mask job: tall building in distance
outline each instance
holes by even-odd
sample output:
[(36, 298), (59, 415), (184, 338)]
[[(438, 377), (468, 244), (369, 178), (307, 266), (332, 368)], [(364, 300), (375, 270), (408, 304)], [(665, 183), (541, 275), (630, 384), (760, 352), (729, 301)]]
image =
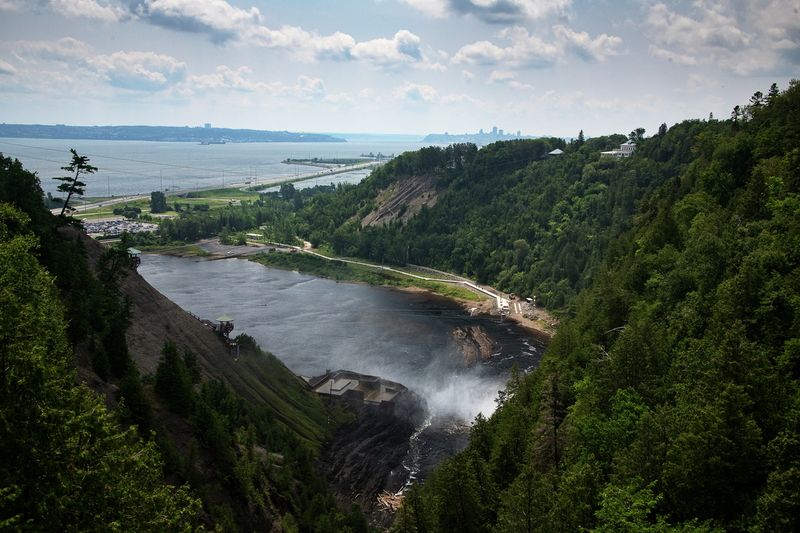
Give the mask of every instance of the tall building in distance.
[(522, 135), (521, 130), (512, 131), (507, 133), (504, 129), (493, 126), (490, 130), (486, 131), (482, 128), (476, 133), (450, 134), (448, 131), (443, 134), (438, 133), (428, 134), (421, 142), (441, 144), (460, 143), (473, 143), (480, 146), (499, 141), (517, 139), (530, 139), (535, 137)]

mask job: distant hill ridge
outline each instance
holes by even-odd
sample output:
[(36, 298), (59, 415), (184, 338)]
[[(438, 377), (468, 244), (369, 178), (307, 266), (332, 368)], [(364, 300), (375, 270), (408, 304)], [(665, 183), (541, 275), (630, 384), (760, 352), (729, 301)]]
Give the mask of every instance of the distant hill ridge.
[(193, 127), (129, 125), (117, 126), (78, 126), (64, 125), (10, 124), (2, 123), (0, 127), (0, 137), (19, 138), (110, 140), (145, 141), (214, 143), (229, 142), (235, 143), (248, 142), (346, 142), (345, 139), (325, 134), (279, 131), (201, 127)]

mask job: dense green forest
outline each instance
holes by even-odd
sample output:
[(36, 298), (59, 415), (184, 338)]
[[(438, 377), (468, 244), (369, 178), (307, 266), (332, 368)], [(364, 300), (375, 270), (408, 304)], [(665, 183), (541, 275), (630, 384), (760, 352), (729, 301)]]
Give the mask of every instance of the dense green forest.
[[(336, 252), (391, 262), (412, 262), (461, 274), (524, 296), (535, 294), (544, 305), (556, 310), (572, 303), (576, 294), (588, 285), (600, 265), (611, 241), (628, 229), (639, 201), (681, 170), (693, 159), (691, 148), (698, 133), (723, 129), (722, 123), (693, 121), (682, 123), (649, 139), (638, 139), (640, 157), (621, 160), (600, 158), (600, 151), (615, 147), (627, 139), (619, 135), (565, 143), (557, 138), (494, 143), (478, 151), (471, 145), (455, 145), (444, 148), (431, 147), (415, 153), (406, 153), (387, 164), (347, 194), (313, 196), (300, 214), (309, 227), (308, 238), (317, 233), (317, 240), (329, 241)], [(435, 207), (425, 208), (406, 224), (396, 222), (380, 227), (361, 227), (361, 219), (374, 205), (379, 194), (389, 183), (422, 173), (435, 176), (440, 195)], [(555, 146), (565, 149), (561, 156), (543, 157)]]
[(0, 339), (0, 452), (4, 459), (0, 464), (0, 528), (11, 530), (77, 530), (98, 529), (102, 526), (119, 530), (141, 529), (150, 531), (184, 529), (199, 524), (200, 503), (185, 486), (174, 487), (164, 484), (161, 456), (154, 443), (138, 440), (135, 431), (122, 429), (97, 396), (86, 387), (77, 385), (64, 311), (55, 289), (52, 276), (40, 265), (34, 253), (40, 242), (31, 231), (30, 218), (7, 203), (0, 203), (0, 317), (4, 325)]
[[(588, 286), (577, 299), (575, 317), (561, 325), (540, 367), (529, 376), (515, 375), (498, 399), (499, 408), (490, 419), (476, 419), (467, 450), (442, 464), (426, 484), (409, 492), (394, 528), (398, 531), (798, 531), (800, 513), (800, 83), (793, 82), (783, 94), (774, 89), (765, 97), (758, 92), (746, 107), (737, 108), (730, 120), (684, 123), (646, 141), (630, 160), (611, 163), (608, 168), (621, 167), (615, 176), (627, 175), (635, 169), (662, 168), (661, 185), (643, 198), (630, 229), (611, 241)], [(603, 166), (589, 161), (585, 174)]]
[[(378, 169), (359, 184), (296, 190), (290, 185), (282, 185), (280, 193), (264, 194), (258, 201), (208, 212), (186, 211), (179, 218), (162, 222), (159, 242), (192, 241), (202, 237), (261, 228), (270, 240), (292, 242), (299, 236), (315, 245), (326, 244), (337, 254), (394, 264), (418, 264), (457, 273), (520, 295), (536, 295), (540, 303), (554, 310), (569, 309), (577, 293), (589, 285), (612, 241), (628, 229), (640, 201), (670, 178), (682, 172), (694, 158), (693, 148), (699, 135), (725, 131), (725, 122), (690, 120), (648, 138), (633, 132), (639, 143), (637, 157), (621, 160), (600, 158), (600, 151), (616, 147), (627, 138), (619, 135), (566, 142), (553, 138), (499, 142), (480, 149), (470, 144), (430, 147), (400, 155)], [(385, 225), (362, 226), (362, 219), (378, 205), (388, 188), (418, 175), (433, 179), (438, 197), (436, 204), (423, 210), (406, 222), (396, 220)], [(546, 157), (547, 152), (557, 147), (565, 150), (561, 156)]]
[[(131, 320), (130, 302), (119, 287), (132, 268), (126, 239), (106, 250), (93, 266), (73, 219), (53, 216), (42, 206), (43, 194), (36, 175), (26, 171), (19, 162), (0, 156), (0, 322), (0, 456), (0, 530), (93, 530), (158, 531), (212, 528), (227, 531), (279, 528), (288, 531), (367, 531), (366, 521), (358, 508), (341, 508), (313, 466), (332, 414), (274, 356), (262, 352), (249, 336), (238, 337), (243, 365), (269, 380), (268, 404), (250, 402), (219, 379), (201, 374), (196, 355), (167, 341), (156, 373), (142, 377), (125, 339)], [(78, 383), (76, 364), (95, 387), (112, 392), (115, 410), (108, 409), (101, 395)]]
[[(394, 527), (398, 531), (795, 531), (800, 529), (800, 142), (800, 84), (793, 82), (785, 92), (758, 93), (727, 120), (688, 120), (646, 138), (636, 130), (637, 151), (630, 159), (602, 159), (599, 153), (627, 139), (621, 135), (582, 140), (539, 139), (496, 143), (481, 149), (469, 144), (427, 148), (395, 158), (359, 184), (296, 190), (290, 184), (253, 202), (208, 211), (186, 210), (162, 224), (160, 235), (138, 239), (167, 242), (262, 228), (269, 239), (288, 243), (298, 236), (342, 254), (391, 263), (416, 263), (461, 273), (523, 295), (533, 294), (566, 317), (538, 369), (529, 375), (514, 374), (492, 417), (475, 420), (468, 449), (442, 464), (424, 485), (408, 491)], [(0, 199), (15, 206), (2, 206), (2, 322), (48, 333), (28, 336), (3, 329), (2, 452), (15, 458), (32, 441), (22, 469), (5, 466), (0, 523), (33, 530), (61, 523), (76, 528), (133, 523), (156, 508), (175, 509), (167, 518), (153, 513), (151, 529), (200, 525), (261, 527), (277, 516), (287, 530), (356, 531), (367, 528), (358, 512), (340, 509), (313, 472), (314, 445), (268, 412), (248, 403), (221, 382), (199, 376), (193, 354), (167, 343), (156, 375), (140, 378), (122, 339), (129, 320), (127, 305), (115, 286), (121, 274), (113, 247), (94, 276), (74, 235), (41, 207), (42, 193), (35, 178), (10, 159), (1, 160)], [(417, 175), (434, 180), (438, 201), (406, 221), (366, 227), (360, 222), (381, 203), (388, 188)], [(147, 461), (148, 469), (133, 465), (112, 474), (131, 477), (130, 490), (97, 502), (97, 493), (75, 496), (69, 481), (87, 469), (111, 476), (101, 463), (119, 455)], [(85, 347), (95, 374), (118, 385), (124, 408), (110, 415), (85, 387), (75, 386), (70, 347)], [(100, 467), (69, 460), (48, 463), (64, 427), (92, 426)], [(211, 471), (180, 455), (155, 413), (167, 413), (185, 422), (198, 456), (214, 459)], [(20, 471), (47, 467), (56, 479), (21, 476)], [(240, 342), (257, 357), (268, 357), (244, 336)], [(29, 382), (39, 405), (19, 392)], [(27, 495), (52, 492), (56, 504)], [(38, 422), (12, 434), (28, 415)], [(561, 156), (545, 157), (556, 146), (564, 150)], [(135, 423), (140, 435), (119, 428)], [(124, 513), (117, 502), (135, 501)], [(306, 410), (307, 426), (317, 417)]]

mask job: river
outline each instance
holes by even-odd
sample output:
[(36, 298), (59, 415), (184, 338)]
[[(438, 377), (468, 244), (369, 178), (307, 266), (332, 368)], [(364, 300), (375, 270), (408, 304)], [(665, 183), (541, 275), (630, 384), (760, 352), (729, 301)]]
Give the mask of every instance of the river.
[[(90, 157), (90, 163), (98, 168), (97, 173), (81, 176), (86, 185), (86, 197), (114, 196), (144, 194), (159, 190), (180, 191), (181, 189), (203, 187), (221, 187), (227, 184), (250, 181), (254, 184), (266, 184), (320, 169), (316, 167), (282, 164), (286, 158), (356, 158), (363, 154), (397, 155), (408, 150), (416, 150), (424, 146), (415, 140), (394, 138), (380, 135), (364, 135), (342, 143), (232, 143), (221, 145), (202, 145), (186, 142), (38, 139), (0, 138), (0, 153), (20, 160), (26, 169), (37, 172), (44, 191), (57, 195), (57, 182), (49, 178), (65, 175), (60, 168), (69, 163), (71, 156), (68, 148), (75, 148), (79, 154)], [(368, 175), (369, 171), (359, 171), (315, 179), (313, 184), (356, 183)]]
[[(470, 423), (479, 412), (487, 416), (493, 412), (498, 391), (503, 388), (514, 362), (523, 371), (531, 371), (539, 362), (543, 345), (525, 330), (508, 321), (486, 316), (471, 316), (454, 302), (425, 293), (413, 293), (352, 283), (340, 283), (295, 272), (278, 270), (241, 259), (211, 261), (145, 254), (138, 271), (148, 282), (183, 308), (202, 318), (213, 319), (223, 314), (234, 316), (235, 334), (243, 332), (255, 338), (262, 348), (275, 354), (295, 373), (310, 376), (341, 368), (378, 376), (402, 383), (425, 399), (434, 419)], [(493, 354), (489, 359), (470, 366), (465, 364), (463, 347), (454, 336), (454, 330), (475, 327), (484, 332), (494, 343)], [(429, 449), (422, 454), (449, 454), (448, 450)], [(428, 457), (425, 462), (438, 462), (438, 457)]]

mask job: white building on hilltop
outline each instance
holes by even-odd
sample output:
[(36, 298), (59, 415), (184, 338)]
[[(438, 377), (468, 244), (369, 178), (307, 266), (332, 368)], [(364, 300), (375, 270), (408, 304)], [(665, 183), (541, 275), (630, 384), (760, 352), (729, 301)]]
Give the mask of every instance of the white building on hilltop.
[(622, 144), (621, 144), (619, 149), (608, 151), (601, 151), (601, 157), (612, 157), (617, 158), (628, 157), (632, 155), (636, 148), (636, 144), (633, 140), (629, 140)]

